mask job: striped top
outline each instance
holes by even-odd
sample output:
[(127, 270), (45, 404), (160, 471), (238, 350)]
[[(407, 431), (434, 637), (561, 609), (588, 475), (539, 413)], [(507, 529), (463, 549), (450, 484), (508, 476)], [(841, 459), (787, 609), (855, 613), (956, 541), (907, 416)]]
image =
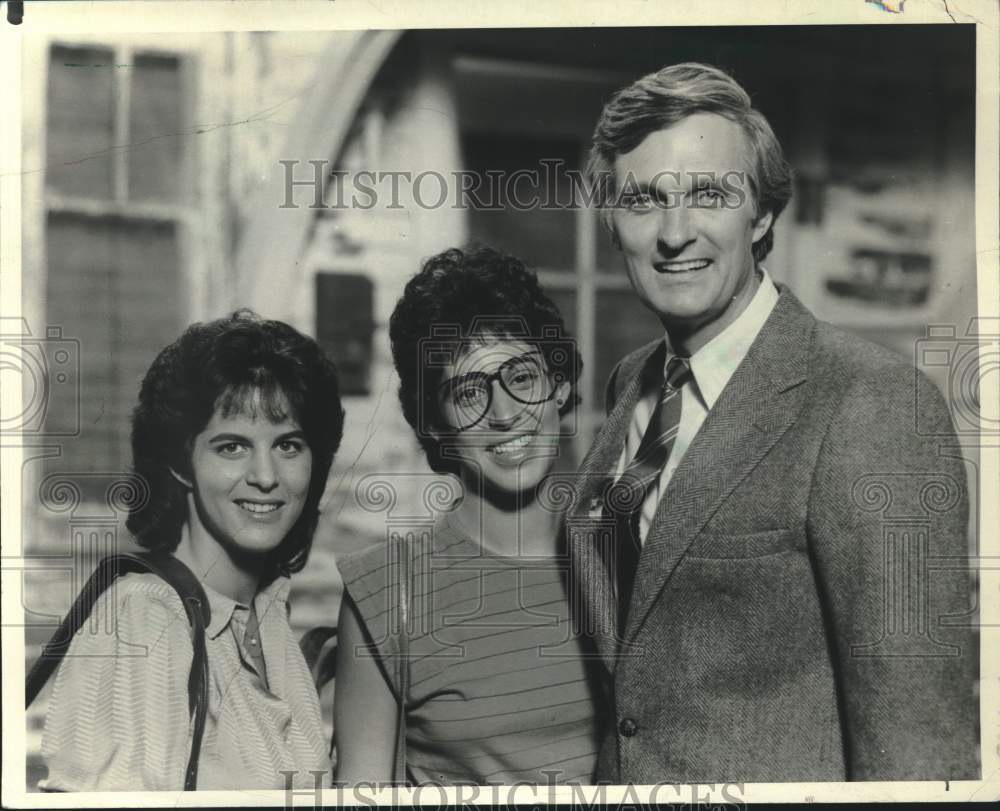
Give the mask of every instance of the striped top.
[[(156, 575), (130, 573), (117, 580), (97, 601), (90, 619), (78, 633), (58, 669), (43, 732), (42, 753), (49, 773), (39, 788), (63, 791), (181, 790), (191, 742), (187, 684), (193, 653), (189, 625), (178, 593)], [(242, 644), (250, 609), (203, 585), (213, 614), (205, 636), (209, 666), (209, 701), (198, 772), (198, 790), (283, 789), (287, 783), (282, 771), (296, 771), (295, 785), (311, 789), (315, 780), (308, 770), (322, 770), (329, 786), (330, 767), (314, 683), (288, 622), (287, 597), (290, 581), (280, 577), (254, 598), (269, 690), (263, 684)]]
[[(407, 697), (407, 766), (414, 782), (498, 784), (591, 783), (599, 744), (599, 686), (588, 674), (594, 660), (585, 658), (586, 646), (573, 632), (565, 586), (565, 559), (491, 556), (442, 519), (429, 534), (409, 544), (409, 689)], [(389, 559), (394, 547), (383, 545), (338, 561), (344, 584), (372, 641), (383, 673), (397, 695), (398, 610), (399, 596)]]

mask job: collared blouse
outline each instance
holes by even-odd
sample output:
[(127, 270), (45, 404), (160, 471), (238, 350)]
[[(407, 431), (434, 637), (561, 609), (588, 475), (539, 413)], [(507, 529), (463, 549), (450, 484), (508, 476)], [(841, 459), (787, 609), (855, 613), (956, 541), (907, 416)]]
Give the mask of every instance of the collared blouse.
[[(188, 621), (179, 596), (167, 583), (153, 574), (127, 574), (100, 597), (90, 619), (78, 633), (57, 672), (43, 733), (42, 754), (49, 771), (39, 788), (59, 791), (182, 790), (191, 741), (187, 683), (193, 654)], [(287, 595), (291, 581), (279, 577), (254, 598), (268, 684), (266, 688), (243, 644), (250, 609), (205, 586), (212, 614), (206, 637), (210, 687), (207, 717), (199, 761), (198, 790), (285, 789), (289, 771), (294, 787), (314, 788), (319, 771), (322, 785), (329, 785), (331, 770), (315, 686), (288, 621)]]

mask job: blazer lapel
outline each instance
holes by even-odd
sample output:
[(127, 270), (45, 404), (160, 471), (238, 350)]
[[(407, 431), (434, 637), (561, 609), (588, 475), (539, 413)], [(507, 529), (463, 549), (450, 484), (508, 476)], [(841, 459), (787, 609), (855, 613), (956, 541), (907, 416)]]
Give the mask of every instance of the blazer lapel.
[(682, 557), (716, 510), (794, 422), (802, 406), (804, 390), (800, 385), (806, 378), (809, 347), (815, 320), (786, 289), (782, 289), (778, 303), (749, 351), (713, 407), (674, 474), (660, 502), (641, 552), (624, 640), (632, 640)]
[(580, 597), (572, 603), (582, 609), (598, 650), (610, 672), (617, 652), (617, 605), (606, 553), (615, 551), (600, 541), (603, 533), (611, 532), (601, 519), (602, 502), (600, 494), (609, 476), (613, 475), (625, 442), (632, 414), (641, 392), (641, 373), (649, 357), (664, 343), (661, 339), (644, 347), (622, 364), (620, 371), (623, 390), (607, 419), (597, 434), (577, 473), (572, 510), (567, 520), (567, 531), (575, 582)]

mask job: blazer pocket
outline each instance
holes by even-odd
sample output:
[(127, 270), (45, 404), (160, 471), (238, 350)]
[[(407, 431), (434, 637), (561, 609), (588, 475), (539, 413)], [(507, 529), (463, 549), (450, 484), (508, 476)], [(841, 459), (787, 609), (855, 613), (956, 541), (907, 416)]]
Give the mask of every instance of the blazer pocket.
[(734, 534), (706, 532), (700, 535), (691, 545), (687, 551), (687, 557), (709, 560), (749, 559), (766, 557), (790, 551), (804, 551), (806, 547), (806, 537), (805, 526), (800, 527), (779, 529), (746, 534)]

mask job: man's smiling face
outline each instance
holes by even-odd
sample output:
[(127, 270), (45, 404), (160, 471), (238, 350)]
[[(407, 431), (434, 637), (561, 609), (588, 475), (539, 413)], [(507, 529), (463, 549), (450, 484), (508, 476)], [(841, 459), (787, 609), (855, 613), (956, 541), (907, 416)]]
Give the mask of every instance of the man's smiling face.
[(750, 185), (751, 151), (740, 125), (714, 113), (697, 113), (647, 136), (635, 149), (616, 158), (614, 168), (621, 196), (612, 218), (633, 288), (673, 337), (683, 339), (687, 352), (694, 352), (726, 328), (747, 307), (756, 289), (752, 244), (765, 234), (773, 218), (768, 211), (758, 217)]

